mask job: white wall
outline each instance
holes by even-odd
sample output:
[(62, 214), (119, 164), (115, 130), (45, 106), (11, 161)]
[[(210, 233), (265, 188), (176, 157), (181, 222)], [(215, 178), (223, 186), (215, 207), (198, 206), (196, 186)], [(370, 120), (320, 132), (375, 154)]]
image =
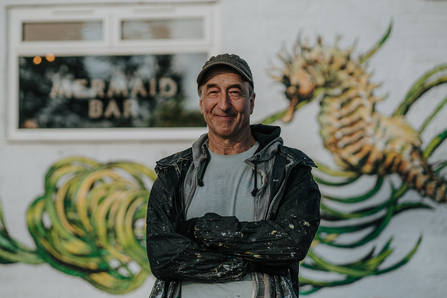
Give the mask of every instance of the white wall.
[[(275, 56), (283, 44), (289, 50), (299, 31), (313, 43), (319, 35), (326, 42), (332, 44), (337, 35), (342, 35), (340, 47), (347, 47), (357, 41), (356, 54), (366, 51), (384, 34), (392, 19), (394, 24), (390, 38), (368, 63), (369, 70), (373, 72), (372, 80), (382, 84), (376, 93), (389, 95), (387, 99), (377, 105), (377, 109), (388, 116), (400, 103), (414, 81), (426, 71), (437, 65), (447, 63), (447, 1), (397, 0), (319, 0), (222, 0), (223, 52), (237, 53), (248, 61), (254, 74), (257, 97), (253, 121), (259, 121), (266, 116), (287, 106), (281, 87), (270, 78), (266, 71), (271, 62), (279, 64)], [(10, 5), (88, 3), (92, 1), (46, 0), (0, 0), (0, 193), (5, 219), (11, 235), (30, 246), (34, 245), (27, 229), (25, 214), (30, 203), (44, 192), (43, 183), (44, 176), (49, 166), (61, 158), (74, 155), (81, 155), (103, 162), (126, 159), (153, 167), (158, 159), (187, 147), (191, 142), (116, 141), (112, 142), (10, 142), (5, 137), (5, 98), (7, 30), (6, 7)], [(410, 262), (398, 270), (379, 276), (365, 278), (351, 285), (318, 291), (310, 297), (415, 297), (445, 297), (447, 290), (447, 206), (436, 205), (433, 211), (412, 211), (396, 216), (378, 240), (379, 246), (390, 237), (394, 237), (395, 255), (389, 259), (396, 260), (405, 255), (422, 234), (423, 238), (420, 248)], [(47, 265), (36, 265), (17, 264), (13, 265), (0, 265), (0, 296), (9, 298), (16, 297), (110, 297), (106, 293), (98, 291), (85, 281), (64, 274)], [(320, 161), (332, 164), (332, 158), (323, 147), (318, 131), (317, 115), (320, 107), (316, 101), (299, 111), (292, 124), (282, 124), (286, 144), (297, 147)], [(447, 94), (447, 88), (443, 87), (427, 94), (409, 113), (407, 118), (414, 127), (418, 127), (426, 116)], [(428, 140), (447, 127), (447, 122), (443, 116), (430, 126), (424, 140)], [(124, 296), (129, 297), (146, 297), (152, 287), (149, 279), (141, 288)], [(445, 159), (447, 155), (447, 145), (437, 150), (436, 160)], [(95, 3), (122, 3), (123, 1), (106, 1), (96, 0)], [(419, 198), (415, 192), (407, 194)], [(447, 114), (446, 108), (441, 114)]]

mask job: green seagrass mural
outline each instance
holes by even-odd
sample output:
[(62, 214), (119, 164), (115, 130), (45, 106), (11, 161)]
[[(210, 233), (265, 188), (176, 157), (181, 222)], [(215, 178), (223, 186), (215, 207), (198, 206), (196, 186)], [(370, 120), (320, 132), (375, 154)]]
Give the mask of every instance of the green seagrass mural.
[[(417, 131), (404, 117), (416, 101), (424, 98), (426, 92), (447, 82), (447, 65), (441, 65), (429, 70), (416, 81), (394, 113), (385, 116), (375, 111), (375, 104), (386, 98), (373, 94), (378, 85), (371, 82), (365, 63), (387, 41), (392, 26), (376, 46), (362, 55), (354, 55), (354, 48), (340, 49), (337, 44), (327, 47), (320, 39), (313, 47), (299, 39), (291, 52), (281, 51), (278, 55), (283, 64), (270, 68), (272, 78), (285, 86), (285, 96), (290, 102), (290, 107), (265, 119), (262, 123), (269, 124), (281, 120), (288, 124), (301, 107), (314, 100), (320, 102), (319, 122), (321, 127), (320, 134), (324, 145), (336, 162), (337, 168), (332, 168), (319, 162), (315, 177), (323, 190), (321, 209), (323, 221), (308, 256), (301, 264), (300, 291), (303, 296), (325, 288), (350, 284), (362, 278), (397, 270), (409, 262), (423, 239), (416, 239), (412, 249), (401, 259), (394, 263), (386, 262), (396, 248), (390, 239), (385, 245), (373, 249), (361, 257), (342, 263), (335, 263), (319, 252), (318, 247), (326, 247), (330, 249), (349, 250), (373, 244), (397, 214), (419, 209), (424, 212), (447, 199), (447, 184), (442, 175), (447, 166), (447, 160), (426, 162), (447, 138), (447, 127), (425, 145), (420, 140), (430, 122), (437, 117), (441, 117), (440, 112), (447, 102), (447, 97), (436, 107)], [(84, 157), (70, 157), (56, 162), (48, 171), (44, 180), (46, 192), (30, 205), (26, 218), (29, 231), (35, 242), (35, 248), (29, 248), (9, 234), (0, 203), (0, 260), (1, 266), (20, 262), (35, 265), (47, 263), (61, 272), (82, 278), (102, 291), (118, 294), (131, 292), (142, 284), (150, 272), (145, 249), (145, 224), (146, 206), (151, 184), (156, 177), (154, 171), (144, 165), (127, 162), (114, 162), (103, 164)], [(354, 186), (365, 174), (376, 179), (365, 193), (355, 196), (335, 196), (328, 194), (347, 186)], [(411, 188), (419, 193), (420, 201), (407, 201), (404, 196)], [(401, 182), (397, 184), (391, 180), (390, 174), (398, 174)], [(421, 200), (427, 196), (437, 203), (427, 204)], [(314, 271), (322, 278), (315, 278)], [(317, 162), (319, 156), (312, 156)]]
[(132, 291), (143, 283), (150, 271), (145, 248), (145, 216), (150, 182), (156, 179), (156, 174), (150, 169), (142, 165), (126, 162), (118, 162), (103, 164), (81, 157), (71, 157), (57, 162), (51, 166), (45, 177), (45, 194), (34, 201), (29, 207), (26, 218), (29, 231), (36, 245), (35, 249), (29, 248), (14, 239), (7, 231), (0, 203), (0, 263), (9, 264), (20, 262), (31, 264), (40, 264), (45, 262), (61, 272), (82, 278), (101, 290), (112, 293), (124, 293)]

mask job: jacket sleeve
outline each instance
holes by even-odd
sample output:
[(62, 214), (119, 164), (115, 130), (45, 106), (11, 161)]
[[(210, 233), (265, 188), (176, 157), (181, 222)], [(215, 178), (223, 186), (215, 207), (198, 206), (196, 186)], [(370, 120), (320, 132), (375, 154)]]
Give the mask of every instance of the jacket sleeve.
[(178, 213), (175, 209), (175, 190), (163, 174), (159, 172), (159, 176), (154, 183), (151, 192), (148, 204), (147, 216), (146, 220), (147, 224), (147, 235), (146, 239), (147, 253), (152, 273), (158, 278), (163, 280), (188, 279), (206, 281), (229, 281), (242, 279), (248, 271), (249, 262), (239, 257), (231, 256), (202, 245), (177, 233), (176, 230)]
[(311, 172), (311, 167), (299, 165), (292, 170), (287, 182), (287, 186), (275, 213), (270, 216), (271, 220), (263, 220), (255, 222), (241, 222), (235, 217), (224, 217), (210, 212), (198, 219), (195, 228), (195, 238), (197, 242), (221, 252), (242, 257), (250, 261), (278, 266), (288, 266), (304, 259), (316, 233), (320, 220), (320, 193), (317, 185), (314, 181)]

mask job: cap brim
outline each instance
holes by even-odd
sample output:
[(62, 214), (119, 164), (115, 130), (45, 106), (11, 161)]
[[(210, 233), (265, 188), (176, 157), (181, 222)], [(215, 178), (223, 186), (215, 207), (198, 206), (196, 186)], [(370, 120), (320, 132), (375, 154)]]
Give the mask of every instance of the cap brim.
[(197, 79), (197, 83), (199, 87), (201, 82), (205, 74), (211, 68), (220, 65), (225, 65), (230, 67), (234, 69), (245, 79), (250, 83), (253, 84), (253, 82), (249, 75), (248, 75), (241, 69), (230, 63), (229, 63), (221, 61), (214, 63), (210, 64), (203, 68), (201, 72), (198, 74)]

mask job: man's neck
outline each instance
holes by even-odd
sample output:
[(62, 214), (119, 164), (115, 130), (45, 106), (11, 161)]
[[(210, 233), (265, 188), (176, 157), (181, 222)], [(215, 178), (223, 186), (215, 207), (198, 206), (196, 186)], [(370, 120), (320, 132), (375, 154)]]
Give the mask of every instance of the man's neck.
[(255, 138), (252, 136), (251, 132), (243, 135), (236, 139), (229, 139), (221, 138), (212, 134), (209, 134), (209, 148), (213, 153), (221, 155), (232, 155), (241, 153), (246, 151), (250, 149), (256, 142)]

